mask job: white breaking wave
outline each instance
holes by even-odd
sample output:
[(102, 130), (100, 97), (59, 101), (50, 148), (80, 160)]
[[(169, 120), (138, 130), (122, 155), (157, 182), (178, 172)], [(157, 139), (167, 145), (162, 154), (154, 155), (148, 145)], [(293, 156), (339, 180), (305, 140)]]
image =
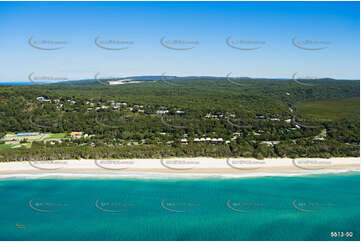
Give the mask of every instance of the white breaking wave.
[(0, 175), (0, 180), (9, 179), (78, 179), (86, 178), (99, 179), (153, 179), (157, 180), (162, 179), (185, 179), (189, 180), (206, 179), (235, 179), (239, 178), (262, 177), (283, 177), (306, 176), (311, 175), (334, 174), (357, 172), (359, 173), (361, 169), (346, 169), (344, 170), (321, 170), (305, 171), (293, 173), (271, 173), (265, 172), (241, 174), (227, 173), (220, 174), (204, 173), (179, 173), (175, 174), (167, 173), (143, 172), (110, 173), (98, 173), (100, 172), (93, 173), (89, 172), (85, 173), (52, 173), (30, 174), (12, 174)]

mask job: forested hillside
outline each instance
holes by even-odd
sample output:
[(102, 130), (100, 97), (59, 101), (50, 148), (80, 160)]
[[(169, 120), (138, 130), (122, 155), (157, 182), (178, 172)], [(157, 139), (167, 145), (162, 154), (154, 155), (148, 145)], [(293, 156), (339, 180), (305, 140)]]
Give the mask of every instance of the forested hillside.
[[(0, 137), (18, 132), (67, 133), (64, 138), (51, 142), (44, 140), (31, 142), (24, 137), (23, 144), (16, 148), (0, 147), (0, 160), (5, 161), (39, 159), (154, 157), (165, 156), (208, 156), (221, 157), (238, 156), (262, 158), (267, 157), (310, 157), (359, 156), (359, 81), (323, 79), (317, 80), (274, 80), (222, 78), (177, 79), (112, 86), (107, 86), (91, 81), (87, 85), (75, 83), (68, 85), (0, 86)], [(337, 111), (330, 112), (328, 100), (334, 105), (339, 104)], [(82, 132), (81, 137), (73, 138), (68, 135), (73, 131)], [(323, 117), (315, 115), (321, 112)]]

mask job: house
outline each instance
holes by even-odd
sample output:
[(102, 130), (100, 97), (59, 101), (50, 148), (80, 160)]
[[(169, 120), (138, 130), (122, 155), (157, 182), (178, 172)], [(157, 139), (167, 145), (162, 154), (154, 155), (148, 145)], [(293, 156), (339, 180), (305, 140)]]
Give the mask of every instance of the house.
[(326, 129), (325, 129), (321, 132), (322, 133), (312, 139), (315, 140), (321, 141), (325, 140), (326, 135), (327, 137), (327, 133)]
[(269, 120), (274, 121), (280, 121), (280, 119), (278, 118), (272, 118)]
[(71, 105), (77, 104), (76, 103), (76, 102), (72, 100), (68, 100), (68, 103), (69, 101)]
[(49, 102), (52, 100), (48, 99), (43, 98), (45, 97), (39, 96), (41, 97), (37, 97), (36, 99), (41, 102)]
[(322, 141), (326, 139), (323, 137), (316, 137), (312, 140), (315, 140)]
[(268, 146), (272, 146), (276, 144), (279, 144), (281, 142), (279, 141), (263, 141), (259, 143), (264, 144), (266, 144)]
[(216, 143), (222, 143), (224, 141), (223, 138), (212, 138), (211, 141), (211, 143), (215, 144)]
[(292, 120), (290, 119), (284, 120), (286, 123), (291, 123)]
[(73, 138), (80, 138), (82, 136), (82, 132), (71, 132), (70, 136)]
[(158, 110), (157, 109), (156, 114), (166, 114), (170, 112), (167, 110)]
[(181, 143), (184, 144), (188, 144), (188, 143), (187, 139), (181, 139)]

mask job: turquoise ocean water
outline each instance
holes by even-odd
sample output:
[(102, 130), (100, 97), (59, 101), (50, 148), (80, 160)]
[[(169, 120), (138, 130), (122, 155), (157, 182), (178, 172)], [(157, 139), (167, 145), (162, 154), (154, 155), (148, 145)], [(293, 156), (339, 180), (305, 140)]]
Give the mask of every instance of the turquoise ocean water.
[[(274, 177), (227, 179), (172, 180), (112, 179), (54, 179), (4, 180), (0, 181), (0, 240), (360, 240), (360, 173), (354, 173), (333, 175), (317, 175), (301, 177)], [(331, 232), (336, 232), (339, 237), (331, 237)]]

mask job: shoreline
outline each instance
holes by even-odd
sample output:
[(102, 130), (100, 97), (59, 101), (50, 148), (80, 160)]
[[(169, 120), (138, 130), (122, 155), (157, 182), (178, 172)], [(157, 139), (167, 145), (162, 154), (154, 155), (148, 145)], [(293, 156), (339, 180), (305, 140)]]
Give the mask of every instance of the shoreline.
[(183, 158), (149, 159), (79, 160), (30, 161), (26, 162), (0, 162), (0, 179), (19, 178), (45, 178), (49, 177), (76, 178), (141, 178), (146, 179), (155, 178), (159, 179), (178, 178), (229, 178), (256, 177), (273, 176), (299, 176), (319, 174), (327, 174), (351, 172), (360, 172), (360, 157), (338, 158), (301, 158), (297, 159), (285, 158), (271, 158), (260, 160), (252, 158), (220, 158), (198, 157), (196, 158)]

